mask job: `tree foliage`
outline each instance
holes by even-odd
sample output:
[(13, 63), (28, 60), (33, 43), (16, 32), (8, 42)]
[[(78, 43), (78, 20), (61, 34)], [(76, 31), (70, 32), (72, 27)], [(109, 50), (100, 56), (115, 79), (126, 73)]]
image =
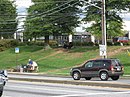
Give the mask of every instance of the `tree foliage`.
[[(53, 35), (66, 34), (73, 33), (73, 29), (78, 26), (79, 22), (80, 23), (79, 19), (81, 15), (81, 10), (80, 6), (84, 6), (86, 8), (82, 10), (84, 12), (82, 12), (85, 16), (85, 18), (83, 18), (83, 21), (90, 22), (92, 22), (92, 26), (85, 29), (94, 35), (98, 38), (101, 39), (102, 34), (101, 31), (101, 18), (102, 14), (101, 9), (99, 9), (84, 2), (89, 0), (31, 0), (35, 3), (28, 9), (28, 15), (27, 20), (25, 24), (25, 34), (27, 38), (34, 38), (44, 36), (48, 39), (49, 35)], [(130, 11), (130, 1), (128, 0), (105, 0), (106, 2), (106, 17), (107, 33), (107, 37), (110, 38), (114, 37), (115, 36), (119, 36), (124, 34), (123, 27), (123, 20), (120, 15), (121, 12), (126, 11)], [(92, 0), (93, 2), (96, 6), (102, 7), (102, 0)]]
[(28, 15), (25, 27), (26, 29), (25, 33), (28, 38), (35, 37), (45, 36), (45, 38), (49, 36), (50, 35), (56, 35), (66, 33), (73, 33), (73, 29), (77, 26), (78, 26), (79, 20), (78, 22), (80, 10), (78, 7), (79, 3), (79, 0), (46, 0), (31, 0), (35, 3), (28, 9), (29, 17)]
[[(122, 29), (123, 29), (123, 20), (120, 15), (121, 12), (125, 11), (129, 12), (127, 11), (130, 11), (130, 1), (128, 0), (105, 0), (106, 2), (106, 20), (107, 34), (107, 38), (111, 38), (111, 37), (123, 35), (124, 33)], [(86, 30), (93, 34), (100, 39), (101, 39), (101, 16), (102, 14), (101, 9), (100, 9), (97, 8), (93, 6), (91, 6), (87, 4), (84, 6), (86, 6), (85, 11), (85, 18), (82, 20), (88, 22), (92, 22), (93, 20), (93, 22), (92, 26), (87, 28)], [(100, 6), (98, 7), (102, 8), (102, 2), (101, 2), (102, 0), (100, 1), (95, 1), (91, 3), (93, 3), (97, 6)]]
[(15, 33), (17, 27), (16, 16), (17, 18), (16, 8), (14, 4), (13, 6), (13, 2), (9, 0), (0, 0), (0, 36), (5, 37), (3, 38), (7, 38), (12, 37), (13, 33)]

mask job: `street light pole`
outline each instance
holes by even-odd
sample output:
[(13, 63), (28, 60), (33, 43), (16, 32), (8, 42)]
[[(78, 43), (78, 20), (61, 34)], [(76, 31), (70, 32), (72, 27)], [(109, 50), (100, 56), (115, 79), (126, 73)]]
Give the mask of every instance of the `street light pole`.
[(104, 58), (107, 58), (107, 42), (106, 37), (107, 39), (106, 34), (106, 19), (105, 6), (105, 0), (102, 0), (102, 45), (106, 46), (105, 47), (105, 51), (104, 54), (105, 52)]

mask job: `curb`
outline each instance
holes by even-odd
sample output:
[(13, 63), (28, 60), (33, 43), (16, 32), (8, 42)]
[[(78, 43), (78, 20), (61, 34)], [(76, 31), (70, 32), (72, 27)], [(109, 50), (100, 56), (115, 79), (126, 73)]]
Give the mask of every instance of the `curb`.
[[(94, 86), (105, 87), (118, 88), (129, 89), (130, 91), (130, 84), (126, 84), (114, 83), (104, 83), (104, 80), (102, 83), (94, 82), (89, 82), (85, 81), (87, 82), (72, 80), (74, 81), (64, 80), (60, 80), (50, 79), (46, 79), (42, 78), (44, 79), (29, 78), (20, 78), (12, 77), (8, 77), (10, 81), (11, 80), (23, 81), (38, 82), (53, 83), (65, 84), (78, 85)], [(70, 76), (56, 75), (50, 75), (44, 74), (40, 73), (42, 74), (38, 73), (24, 73), (14, 72), (16, 73), (12, 72), (9, 72), (9, 74), (20, 75), (24, 75), (37, 76), (41, 76), (52, 77), (71, 78)], [(123, 75), (125, 76), (121, 76), (121, 79), (130, 79), (130, 75)]]
[(24, 81), (37, 82), (53, 83), (65, 84), (78, 85), (90, 86), (94, 86), (105, 87), (118, 88), (129, 89), (130, 91), (130, 84), (119, 84), (105, 83), (91, 82), (86, 82), (78, 81), (74, 81), (60, 80), (56, 80), (42, 79), (36, 79), (22, 78), (17, 78), (9, 77), (10, 80), (15, 80), (19, 81), (17, 80)]
[[(26, 75), (37, 76), (35, 75), (39, 76), (43, 76), (54, 77), (64, 77), (71, 78), (71, 76), (65, 75), (51, 75), (53, 74), (49, 75), (51, 74), (47, 75), (49, 74), (39, 73), (27, 73), (21, 72), (23, 73), (19, 72), (8, 72), (8, 74), (22, 75)], [(130, 75), (124, 75), (119, 78), (121, 78), (130, 79)]]

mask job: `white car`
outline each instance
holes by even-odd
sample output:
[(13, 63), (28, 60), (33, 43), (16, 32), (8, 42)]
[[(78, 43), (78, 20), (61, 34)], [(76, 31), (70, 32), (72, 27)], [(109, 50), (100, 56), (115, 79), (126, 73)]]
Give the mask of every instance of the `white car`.
[(8, 74), (6, 70), (1, 70), (0, 73), (0, 78), (3, 80), (4, 86), (8, 80)]

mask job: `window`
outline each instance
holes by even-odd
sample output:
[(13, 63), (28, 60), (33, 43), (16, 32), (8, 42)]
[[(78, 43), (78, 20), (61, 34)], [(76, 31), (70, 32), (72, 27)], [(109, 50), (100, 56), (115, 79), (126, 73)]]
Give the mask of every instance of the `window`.
[(100, 67), (102, 63), (102, 61), (98, 60), (93, 63), (93, 67)]
[(109, 67), (111, 65), (111, 61), (109, 60), (104, 60), (103, 62), (103, 66), (105, 66)]
[(117, 65), (117, 62), (114, 60), (112, 60), (112, 65), (115, 66)]
[(85, 68), (89, 68), (93, 66), (93, 62), (91, 61), (90, 61), (85, 64)]

